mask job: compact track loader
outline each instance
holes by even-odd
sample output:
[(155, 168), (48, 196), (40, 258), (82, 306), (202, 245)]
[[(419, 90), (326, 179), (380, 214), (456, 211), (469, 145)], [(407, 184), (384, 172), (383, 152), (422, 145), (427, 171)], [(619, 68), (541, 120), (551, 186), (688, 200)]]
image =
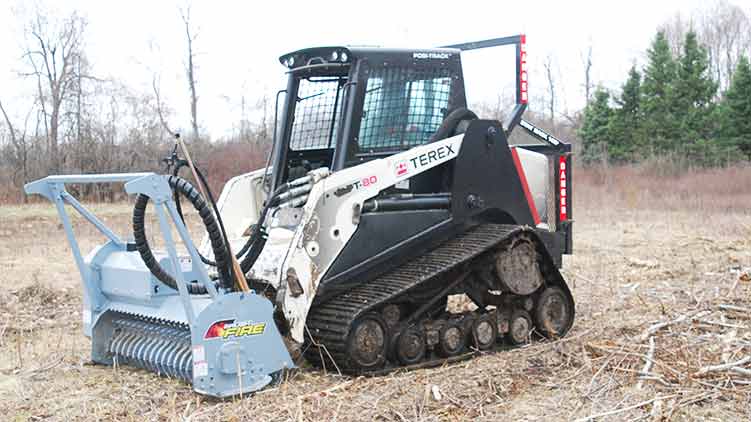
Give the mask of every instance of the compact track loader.
[[(171, 176), (148, 173), (52, 176), (27, 184), (26, 193), (43, 195), (56, 205), (82, 278), (84, 290), (83, 330), (92, 340), (92, 361), (107, 365), (131, 365), (188, 381), (199, 393), (219, 397), (258, 391), (295, 365), (289, 350), (296, 347), (310, 363), (349, 373), (380, 373), (394, 368), (432, 365), (521, 344), (535, 337), (557, 338), (566, 334), (574, 320), (574, 300), (559, 271), (563, 255), (572, 252), (570, 147), (521, 118), (528, 104), (525, 36), (516, 36), (425, 50), (331, 47), (304, 49), (280, 57), (289, 75), (280, 111), (268, 166), (229, 180), (216, 203), (190, 160), (171, 160), (176, 166)], [(516, 105), (504, 122), (480, 119), (467, 108), (461, 62), (461, 51), (505, 45), (516, 47)], [(66, 191), (65, 184), (124, 182), (125, 191), (136, 196), (132, 236), (119, 237)], [(75, 238), (65, 204), (73, 206), (109, 240), (84, 257)], [(180, 197), (196, 209), (208, 234), (199, 247), (194, 244), (182, 219)], [(538, 139), (538, 143), (509, 146), (508, 137), (517, 126)], [(474, 309), (461, 312), (447, 309), (448, 296), (462, 294), (471, 300)], [(186, 163), (197, 176), (196, 187), (176, 174)], [(162, 233), (167, 253), (152, 250), (154, 233)], [(146, 211), (151, 202), (159, 224), (148, 228)], [(187, 253), (180, 254), (171, 233), (175, 228)]]

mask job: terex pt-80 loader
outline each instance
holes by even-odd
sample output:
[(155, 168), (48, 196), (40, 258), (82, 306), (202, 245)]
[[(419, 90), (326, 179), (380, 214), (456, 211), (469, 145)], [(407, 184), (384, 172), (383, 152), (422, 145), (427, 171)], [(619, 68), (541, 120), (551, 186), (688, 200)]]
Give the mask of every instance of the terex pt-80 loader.
[[(269, 163), (266, 168), (230, 179), (217, 202), (201, 192), (203, 176), (187, 156), (170, 176), (145, 173), (99, 175), (51, 176), (27, 185), (26, 192), (44, 195), (57, 205), (84, 283), (84, 332), (92, 338), (92, 360), (105, 364), (128, 364), (190, 381), (197, 392), (220, 397), (258, 390), (294, 364), (284, 343), (299, 346), (309, 361), (351, 373), (372, 373), (403, 366), (429, 365), (527, 341), (533, 335), (555, 338), (566, 334), (574, 319), (574, 300), (559, 271), (563, 254), (571, 253), (570, 147), (521, 119), (527, 104), (526, 52), (524, 35), (434, 49), (416, 50), (332, 47), (304, 49), (280, 57), (289, 75)], [(480, 119), (467, 109), (460, 51), (512, 44), (516, 49), (517, 104), (505, 122)], [(138, 194), (134, 210), (132, 241), (120, 238), (65, 191), (65, 183), (124, 182), (127, 193)], [(64, 206), (69, 203), (110, 240), (83, 258)], [(182, 220), (179, 197), (194, 205), (209, 233), (200, 248), (194, 245)], [(168, 253), (152, 251), (145, 213), (148, 202), (154, 206)], [(518, 125), (541, 142), (509, 147), (507, 137)], [(461, 312), (448, 310), (448, 296), (466, 294), (475, 310)], [(197, 178), (198, 189), (177, 175), (177, 168), (187, 163)], [(174, 225), (188, 253), (180, 256), (170, 232)]]

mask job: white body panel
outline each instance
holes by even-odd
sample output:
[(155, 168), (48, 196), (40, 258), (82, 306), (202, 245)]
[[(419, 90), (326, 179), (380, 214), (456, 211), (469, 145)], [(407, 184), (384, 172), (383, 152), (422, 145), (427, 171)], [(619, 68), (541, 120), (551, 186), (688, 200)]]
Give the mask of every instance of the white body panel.
[[(244, 245), (248, 237), (248, 228), (257, 222), (266, 194), (261, 187), (264, 169), (259, 169), (254, 171), (234, 177), (227, 181), (217, 202), (217, 207), (221, 214), (224, 226), (227, 232), (227, 236), (235, 253)], [(207, 235), (203, 237), (200, 247), (201, 254), (213, 260), (213, 252)]]

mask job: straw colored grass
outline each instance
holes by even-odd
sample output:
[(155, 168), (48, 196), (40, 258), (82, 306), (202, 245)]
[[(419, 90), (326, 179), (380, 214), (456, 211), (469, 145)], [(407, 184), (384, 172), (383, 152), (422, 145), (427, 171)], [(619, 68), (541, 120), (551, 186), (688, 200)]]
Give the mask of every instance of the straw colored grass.
[[(89, 364), (90, 343), (81, 333), (78, 276), (56, 217), (42, 206), (0, 208), (3, 224), (0, 235), (0, 269), (4, 286), (0, 292), (0, 412), (5, 420), (157, 420), (161, 421), (262, 420), (303, 421), (336, 420), (430, 421), (447, 420), (748, 420), (751, 416), (751, 211), (748, 187), (727, 186), (718, 192), (717, 186), (751, 178), (747, 169), (721, 175), (695, 174), (668, 181), (651, 178), (629, 169), (614, 169), (622, 177), (598, 182), (593, 174), (580, 170), (575, 188), (575, 255), (565, 258), (564, 272), (577, 301), (577, 318), (572, 332), (561, 341), (536, 343), (515, 350), (482, 356), (462, 363), (377, 377), (345, 377), (305, 367), (290, 374), (283, 384), (243, 399), (213, 400), (194, 394), (188, 385), (129, 368), (115, 369)], [(104, 206), (107, 223), (123, 231), (129, 227), (130, 206)], [(101, 241), (95, 232), (77, 223), (85, 250)], [(695, 196), (660, 191), (666, 186), (703, 185)]]

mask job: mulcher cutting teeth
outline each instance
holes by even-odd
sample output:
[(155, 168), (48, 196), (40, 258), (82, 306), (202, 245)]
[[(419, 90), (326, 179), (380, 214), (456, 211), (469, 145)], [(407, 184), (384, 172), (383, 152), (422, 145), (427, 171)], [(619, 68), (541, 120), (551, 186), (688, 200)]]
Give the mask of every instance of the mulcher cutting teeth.
[(170, 325), (162, 323), (149, 322), (126, 316), (113, 320), (113, 334), (108, 348), (116, 365), (130, 365), (151, 371), (163, 376), (178, 378), (187, 382), (192, 382), (192, 368), (193, 360), (191, 350), (191, 338), (190, 331), (187, 326), (179, 324)]

